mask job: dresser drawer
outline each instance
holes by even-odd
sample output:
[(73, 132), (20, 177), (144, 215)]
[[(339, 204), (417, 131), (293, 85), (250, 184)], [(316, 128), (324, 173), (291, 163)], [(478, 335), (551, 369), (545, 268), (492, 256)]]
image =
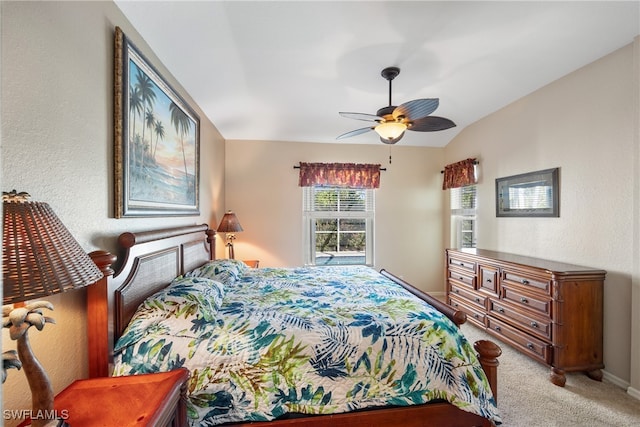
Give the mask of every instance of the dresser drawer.
[(461, 286), (451, 283), (451, 290), (450, 295), (455, 295), (460, 298), (464, 299), (467, 303), (471, 304), (482, 310), (486, 310), (486, 305), (485, 303), (487, 298), (481, 295), (477, 292), (470, 291)]
[(546, 317), (551, 318), (551, 300), (537, 296), (533, 296), (524, 292), (522, 292), (518, 289), (502, 286), (501, 289), (501, 298), (506, 301), (512, 302), (517, 307), (528, 309), (543, 315)]
[(552, 336), (552, 324), (549, 318), (539, 318), (528, 315), (506, 303), (492, 299), (489, 299), (489, 314), (502, 318), (512, 323), (526, 331), (534, 334), (545, 340), (551, 340)]
[(476, 324), (484, 328), (486, 325), (486, 315), (483, 308), (481, 311), (465, 303), (465, 301), (455, 297), (455, 295), (451, 295), (449, 298), (448, 304), (453, 307), (463, 312), (467, 315), (467, 320)]
[(476, 276), (471, 276), (462, 272), (457, 271), (453, 270), (448, 270), (448, 278), (451, 282), (455, 282), (460, 284), (465, 285), (471, 289), (475, 289), (476, 280)]
[(547, 364), (550, 364), (552, 359), (552, 346), (545, 342), (527, 334), (505, 323), (498, 320), (491, 316), (487, 316), (487, 330), (501, 339), (508, 342), (521, 351), (530, 356)]
[(551, 295), (551, 279), (549, 278), (534, 276), (507, 269), (502, 270), (502, 282), (506, 284), (516, 284), (524, 287), (531, 292), (543, 293), (547, 295)]
[(478, 288), (496, 295), (498, 295), (498, 269), (491, 267), (480, 265), (479, 269)]
[(476, 262), (465, 259), (460, 258), (453, 256), (448, 256), (448, 264), (449, 268), (457, 269), (458, 270), (465, 271), (469, 274), (475, 275), (476, 271)]

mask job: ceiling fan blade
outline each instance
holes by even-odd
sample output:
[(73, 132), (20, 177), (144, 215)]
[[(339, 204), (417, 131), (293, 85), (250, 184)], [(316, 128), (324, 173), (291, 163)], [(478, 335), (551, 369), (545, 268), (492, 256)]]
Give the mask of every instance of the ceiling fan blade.
[(438, 108), (439, 104), (439, 98), (430, 98), (428, 99), (418, 99), (406, 102), (400, 105), (394, 110), (392, 114), (395, 119), (402, 116), (411, 121), (414, 121), (424, 117), (430, 114)]
[(380, 121), (381, 117), (371, 114), (364, 113), (344, 112), (339, 112), (339, 113), (342, 117), (366, 121)]
[(435, 116), (429, 116), (413, 121), (412, 125), (407, 130), (424, 132), (445, 130), (457, 126), (454, 122), (446, 118)]
[(342, 139), (358, 135), (370, 131), (374, 129), (373, 127), (364, 127), (366, 128), (362, 128), (351, 131), (338, 136), (336, 139)]

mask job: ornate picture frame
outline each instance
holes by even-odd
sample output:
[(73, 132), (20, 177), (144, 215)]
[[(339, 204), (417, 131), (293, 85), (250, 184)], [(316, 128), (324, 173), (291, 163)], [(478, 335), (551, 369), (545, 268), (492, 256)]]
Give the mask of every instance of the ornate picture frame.
[(496, 179), (496, 217), (559, 217), (559, 168), (553, 168)]
[(120, 28), (115, 27), (114, 85), (114, 154), (115, 218), (133, 217), (199, 215), (199, 173), (200, 123), (199, 118), (193, 110), (164, 79), (137, 48), (124, 34)]

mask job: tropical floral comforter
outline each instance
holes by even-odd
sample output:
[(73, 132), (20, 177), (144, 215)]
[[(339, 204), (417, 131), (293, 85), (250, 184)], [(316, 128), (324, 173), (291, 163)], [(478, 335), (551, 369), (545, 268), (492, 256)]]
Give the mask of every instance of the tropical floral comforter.
[(248, 268), (234, 260), (217, 260), (175, 279), (170, 286), (147, 299), (139, 308), (127, 329), (116, 345), (117, 354), (114, 376), (171, 370), (183, 366), (190, 370), (188, 413), (191, 425), (210, 426), (228, 422), (271, 420), (290, 413), (323, 414), (392, 405), (401, 406), (424, 403), (433, 400), (446, 400), (462, 409), (501, 423), (490, 387), (473, 349), (451, 321), (429, 305), (372, 269), (364, 267)]

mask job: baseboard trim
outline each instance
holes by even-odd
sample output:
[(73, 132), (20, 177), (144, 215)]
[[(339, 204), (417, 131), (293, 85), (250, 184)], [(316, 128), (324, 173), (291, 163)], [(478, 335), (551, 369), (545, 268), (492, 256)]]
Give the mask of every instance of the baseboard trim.
[(627, 389), (627, 394), (639, 400), (640, 400), (640, 390), (637, 389), (630, 386)]
[(612, 383), (623, 389), (627, 390), (630, 386), (629, 382), (626, 381), (604, 370), (603, 373), (603, 378)]
[(429, 291), (428, 294), (432, 296), (441, 301), (446, 302), (446, 293), (444, 292), (435, 292)]

